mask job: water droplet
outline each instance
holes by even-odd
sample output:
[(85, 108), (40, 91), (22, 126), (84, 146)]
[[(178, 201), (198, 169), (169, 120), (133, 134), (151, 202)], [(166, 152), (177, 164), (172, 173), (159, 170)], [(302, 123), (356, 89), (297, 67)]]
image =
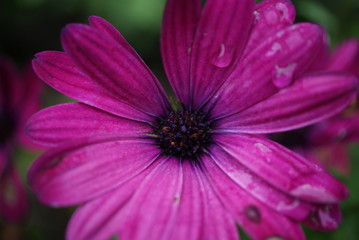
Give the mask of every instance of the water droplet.
[(261, 220), (261, 216), (260, 212), (257, 207), (253, 205), (250, 205), (246, 207), (245, 206), (244, 213), (248, 220), (250, 220), (250, 221), (258, 224)]
[(273, 236), (266, 238), (266, 240), (286, 240), (284, 238), (276, 236)]
[(222, 43), (222, 45), (221, 43), (217, 52), (212, 59), (212, 64), (220, 68), (225, 68), (229, 66), (232, 62), (234, 57), (234, 48), (231, 48)]
[(256, 143), (254, 144), (256, 148), (257, 147), (261, 152), (266, 153), (272, 152), (272, 150), (263, 144), (261, 143)]
[(285, 4), (281, 3), (277, 3), (279, 4), (276, 4), (276, 8), (278, 11), (280, 15), (280, 20), (283, 21), (284, 19), (288, 21), (289, 19), (290, 21), (289, 17), (289, 13), (287, 12), (289, 12), (288, 8)]
[(270, 57), (274, 55), (281, 50), (282, 50), (282, 47), (280, 43), (276, 42), (274, 42), (272, 46), (270, 51), (267, 52), (265, 56), (268, 57)]
[(254, 11), (253, 13), (255, 17), (255, 21), (258, 22), (260, 18), (261, 17), (259, 12), (258, 11)]
[(276, 87), (281, 88), (287, 87), (292, 81), (293, 79), (293, 75), (297, 65), (296, 63), (292, 63), (285, 67), (279, 67), (277, 64), (275, 67), (275, 75), (273, 79), (273, 82)]

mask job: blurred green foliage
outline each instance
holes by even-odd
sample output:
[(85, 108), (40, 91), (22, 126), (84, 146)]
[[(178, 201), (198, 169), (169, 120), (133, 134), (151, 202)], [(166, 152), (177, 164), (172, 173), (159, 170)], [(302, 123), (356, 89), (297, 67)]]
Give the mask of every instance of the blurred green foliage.
[[(161, 23), (162, 13), (166, 0), (25, 0), (0, 0), (0, 52), (12, 58), (20, 67), (32, 58), (35, 53), (46, 50), (61, 50), (60, 37), (61, 30), (66, 24), (74, 22), (86, 22), (89, 15), (98, 15), (104, 17), (117, 27), (159, 78), (164, 78), (159, 49), (159, 38)], [(297, 21), (306, 21), (318, 23), (327, 29), (333, 46), (348, 38), (355, 37), (359, 38), (359, 0), (293, 0), (297, 10)], [(29, 191), (32, 207), (28, 221), (19, 226), (11, 226), (0, 222), (0, 236), (16, 236), (20, 239), (33, 239), (37, 240), (48, 239), (64, 239), (64, 233), (67, 222), (72, 213), (73, 209), (54, 209), (41, 205)], [(359, 173), (359, 146), (353, 146), (352, 151), (353, 157), (352, 172), (351, 177), (342, 179), (351, 190), (351, 196), (342, 206), (344, 219), (343, 223), (338, 230), (328, 233), (319, 233), (306, 229), (308, 239), (319, 240), (354, 240), (359, 238)], [(17, 150), (16, 158), (24, 178), (28, 167), (37, 155), (23, 150)], [(49, 105), (70, 100), (47, 88), (45, 99), (45, 105)]]

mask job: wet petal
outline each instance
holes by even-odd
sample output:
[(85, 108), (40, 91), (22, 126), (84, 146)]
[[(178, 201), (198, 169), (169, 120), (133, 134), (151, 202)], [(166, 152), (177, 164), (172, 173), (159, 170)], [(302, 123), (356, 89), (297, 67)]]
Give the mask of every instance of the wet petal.
[[(267, 38), (257, 48), (244, 58), (241, 61), (229, 78), (221, 88), (214, 96), (208, 106), (208, 108), (213, 108), (213, 113), (214, 117), (221, 117), (233, 114), (239, 112), (272, 95), (282, 88), (287, 86), (308, 67), (311, 62), (315, 57), (317, 52), (317, 46), (322, 43), (323, 31), (319, 26), (307, 23), (303, 23), (288, 27)], [(280, 44), (280, 50), (273, 52), (273, 47)]]
[(80, 103), (70, 103), (53, 106), (45, 109), (35, 114), (30, 120), (27, 127), (27, 134), (37, 143), (48, 146), (55, 146), (64, 141), (76, 138), (92, 136), (96, 136), (110, 134), (121, 134), (121, 136), (140, 137), (144, 137), (147, 133), (151, 132), (151, 128), (147, 125), (143, 123), (115, 116), (84, 104)]
[(339, 205), (335, 204), (336, 205), (318, 205), (316, 209), (312, 213), (304, 222), (304, 224), (305, 224), (311, 228), (320, 231), (331, 231), (337, 229), (342, 220), (342, 216), (341, 211)]
[(190, 85), (192, 101), (195, 108), (200, 106), (210, 98), (214, 92), (226, 79), (237, 63), (244, 49), (249, 33), (253, 18), (252, 10), (254, 7), (254, 0), (244, 0), (240, 1), (234, 0), (210, 0), (207, 1), (200, 20), (193, 45), (191, 59), (191, 83)]
[(100, 109), (119, 116), (137, 120), (145, 120), (153, 119), (138, 109), (123, 102), (118, 96), (113, 94), (103, 87), (101, 83), (95, 80), (90, 78), (80, 70), (70, 58), (64, 52), (48, 51), (37, 53), (33, 62), (33, 66), (35, 71), (40, 78), (52, 87), (61, 93), (76, 100), (80, 101), (89, 105)]
[[(348, 195), (348, 189), (341, 183), (318, 166), (280, 145), (265, 138), (254, 136), (239, 134), (225, 134), (216, 136), (216, 141), (219, 147), (215, 145), (211, 150), (218, 160), (220, 164), (224, 166), (230, 174), (235, 174), (233, 167), (237, 165), (239, 166), (243, 165), (274, 187), (297, 198), (312, 202), (323, 203), (337, 203), (344, 200)], [(247, 177), (248, 186), (252, 184), (252, 177)], [(225, 160), (221, 160), (220, 155), (224, 155)], [(257, 188), (254, 182), (252, 188)], [(244, 173), (241, 178), (245, 177)]]
[(143, 62), (126, 47), (121, 45), (107, 34), (104, 34), (96, 28), (81, 24), (70, 24), (62, 31), (62, 43), (66, 53), (67, 53), (80, 69), (84, 71), (86, 75), (96, 81), (121, 101), (150, 115), (159, 115), (163, 113), (164, 109), (168, 107), (168, 103), (164, 91), (159, 82), (156, 78)]
[(139, 173), (145, 169), (156, 159), (159, 154), (159, 150), (149, 142), (144, 140), (125, 138), (118, 136), (93, 137), (78, 139), (68, 142), (50, 150), (39, 158), (31, 167), (28, 176), (30, 185), (41, 202), (54, 206), (66, 206), (81, 203), (106, 192), (116, 187)]
[(313, 208), (312, 205), (295, 197), (281, 191), (274, 186), (268, 183), (268, 181), (249, 169), (248, 167), (241, 163), (234, 157), (219, 146), (213, 146), (211, 150), (211, 157), (219, 168), (234, 182), (241, 188), (247, 191), (247, 193), (255, 198), (270, 208), (293, 219), (300, 221), (304, 220), (309, 215)]
[[(244, 56), (251, 53), (264, 39), (274, 34), (280, 30), (288, 26), (292, 25), (295, 18), (295, 9), (293, 5), (290, 1), (284, 0), (267, 0), (261, 2), (257, 4), (253, 13), (254, 15), (254, 22), (248, 42), (245, 49)], [(281, 50), (280, 44), (274, 44), (272, 50), (271, 54), (275, 54), (275, 52)]]
[(269, 133), (292, 130), (318, 122), (330, 117), (340, 112), (354, 100), (359, 85), (357, 79), (350, 75), (337, 72), (329, 73), (323, 72), (304, 76), (296, 81), (294, 84), (265, 100), (257, 104), (238, 114), (222, 120), (218, 128), (233, 129), (238, 132), (257, 133)]
[(205, 157), (205, 159), (202, 159), (206, 170), (205, 172), (217, 194), (228, 209), (235, 217), (238, 223), (251, 238), (252, 239), (267, 239), (271, 237), (277, 237), (283, 239), (306, 239), (299, 224), (278, 212), (269, 208), (264, 204), (253, 197), (244, 189), (243, 189), (229, 178), (209, 157)]
[(195, 32), (198, 23), (201, 10), (201, 1), (197, 0), (171, 0), (167, 2), (163, 20), (161, 39), (161, 50), (165, 69), (170, 83), (180, 101), (184, 104), (188, 106), (190, 101), (189, 96), (189, 84), (190, 78), (189, 74), (191, 50)]

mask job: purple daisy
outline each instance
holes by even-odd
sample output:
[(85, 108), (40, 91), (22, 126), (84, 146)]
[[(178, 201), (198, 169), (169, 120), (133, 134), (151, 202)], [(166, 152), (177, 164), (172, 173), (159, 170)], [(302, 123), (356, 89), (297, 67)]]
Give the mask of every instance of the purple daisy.
[(34, 145), (24, 133), (26, 123), (30, 116), (40, 109), (40, 96), (42, 87), (42, 83), (34, 73), (30, 65), (28, 65), (23, 74), (19, 75), (13, 63), (7, 58), (0, 56), (0, 217), (10, 222), (17, 222), (22, 221), (27, 211), (27, 201), (25, 189), (21, 179), (16, 169), (13, 154), (15, 148), (17, 144), (33, 149)]
[(200, 0), (169, 0), (165, 10), (161, 40), (162, 53), (165, 70), (178, 101), (171, 105), (160, 83), (136, 53), (113, 26), (100, 17), (89, 17), (90, 25), (70, 24), (62, 32), (63, 52), (48, 51), (37, 54), (33, 62), (34, 69), (43, 80), (62, 93), (81, 102), (62, 104), (45, 109), (33, 116), (28, 125), (28, 133), (38, 143), (53, 147), (32, 164), (29, 174), (30, 185), (42, 203), (56, 207), (80, 205), (70, 221), (66, 235), (68, 239), (107, 239), (114, 236), (124, 239), (238, 239), (237, 224), (253, 239), (305, 239), (299, 222), (318, 230), (333, 230), (342, 221), (338, 203), (344, 200), (348, 193), (346, 187), (318, 166), (276, 143), (257, 135), (293, 129), (317, 122), (341, 111), (355, 98), (358, 83), (356, 77), (340, 72), (317, 72), (302, 74), (319, 55), (325, 36), (321, 27), (308, 23), (293, 24), (295, 12), (291, 3), (284, 0), (268, 0), (256, 5), (253, 0), (208, 0), (202, 10)]

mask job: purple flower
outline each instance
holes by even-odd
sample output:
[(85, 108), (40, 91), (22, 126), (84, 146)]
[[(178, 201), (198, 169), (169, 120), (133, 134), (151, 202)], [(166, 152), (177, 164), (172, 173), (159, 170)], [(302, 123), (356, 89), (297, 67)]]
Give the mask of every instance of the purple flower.
[[(307, 137), (312, 146), (319, 147), (320, 149), (317, 159), (323, 162), (325, 167), (334, 169), (345, 175), (349, 175), (350, 171), (350, 157), (347, 150), (347, 145), (355, 142), (359, 142), (359, 110), (357, 104), (359, 99), (357, 99), (355, 104), (345, 111), (327, 120), (313, 126)], [(323, 52), (322, 63), (322, 70), (337, 70), (350, 72), (359, 78), (359, 41), (355, 39), (349, 39), (339, 45), (331, 55), (329, 51)]]
[(27, 121), (30, 116), (40, 109), (40, 104), (41, 82), (34, 73), (30, 65), (24, 71), (23, 76), (19, 76), (13, 63), (7, 58), (0, 56), (0, 134), (0, 216), (7, 221), (13, 222), (17, 222), (23, 219), (27, 211), (27, 202), (25, 190), (19, 175), (16, 170), (15, 163), (13, 157), (13, 152), (17, 144), (29, 147), (35, 146), (24, 134), (24, 128)]
[(162, 57), (167, 75), (178, 101), (171, 105), (159, 82), (135, 52), (113, 26), (99, 17), (89, 17), (90, 25), (70, 24), (62, 31), (63, 52), (48, 51), (37, 54), (33, 62), (34, 69), (43, 80), (62, 93), (81, 102), (62, 104), (45, 109), (33, 116), (28, 125), (28, 133), (38, 143), (53, 147), (34, 163), (29, 172), (30, 185), (42, 202), (57, 207), (81, 204), (69, 223), (67, 239), (106, 239), (118, 234), (121, 239), (238, 239), (236, 222), (254, 239), (305, 239), (300, 222), (318, 230), (331, 230), (336, 228), (341, 220), (341, 214), (337, 204), (346, 198), (348, 191), (343, 185), (318, 166), (276, 143), (256, 135), (293, 129), (317, 122), (341, 111), (355, 98), (358, 83), (356, 77), (340, 72), (315, 72), (303, 75), (312, 62), (317, 60), (324, 37), (324, 31), (316, 25), (308, 23), (293, 24), (294, 8), (288, 1), (281, 0), (265, 1), (257, 5), (251, 0), (209, 0), (201, 10), (201, 1), (185, 0), (169, 0), (165, 10), (161, 40)]

